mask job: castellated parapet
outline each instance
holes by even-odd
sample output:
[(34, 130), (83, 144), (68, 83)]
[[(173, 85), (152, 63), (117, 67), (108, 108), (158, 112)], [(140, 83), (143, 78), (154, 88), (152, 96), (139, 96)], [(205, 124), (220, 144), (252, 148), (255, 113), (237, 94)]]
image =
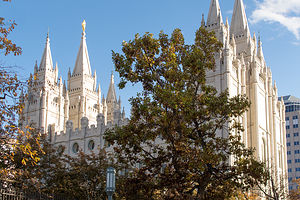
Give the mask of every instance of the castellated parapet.
[(56, 147), (60, 148), (60, 146), (64, 146), (64, 152), (68, 155), (75, 156), (80, 150), (84, 153), (89, 153), (93, 152), (97, 153), (101, 149), (107, 147), (107, 145), (104, 139), (104, 134), (106, 130), (115, 126), (120, 126), (124, 125), (128, 123), (128, 119), (120, 117), (118, 119), (116, 118), (114, 123), (108, 122), (110, 123), (105, 124), (105, 119), (103, 114), (97, 114), (97, 124), (89, 126), (89, 121), (87, 117), (81, 118), (81, 128), (76, 128), (74, 129), (72, 120), (68, 120), (66, 123), (66, 131), (54, 132), (53, 129), (51, 131), (51, 125), (49, 126), (48, 131), (49, 135), (51, 139), (51, 143), (55, 145)]

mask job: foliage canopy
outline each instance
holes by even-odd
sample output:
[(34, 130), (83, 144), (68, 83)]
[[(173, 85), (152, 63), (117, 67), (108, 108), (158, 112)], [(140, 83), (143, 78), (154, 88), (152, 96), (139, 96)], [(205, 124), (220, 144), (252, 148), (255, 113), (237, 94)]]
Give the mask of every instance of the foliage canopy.
[[(17, 75), (11, 71), (11, 68), (6, 66), (0, 65), (0, 136), (0, 174), (3, 178), (10, 174), (11, 175), (16, 172), (15, 167), (12, 162), (17, 151), (22, 151), (25, 155), (20, 162), (24, 165), (28, 163), (32, 164), (36, 164), (39, 159), (36, 155), (41, 148), (33, 149), (29, 143), (23, 142), (30, 138), (34, 139), (39, 146), (39, 137), (32, 138), (31, 136), (32, 127), (19, 127), (19, 117), (24, 107), (24, 96), (19, 98), (21, 91), (26, 84), (18, 79)], [(23, 50), (19, 47), (8, 38), (9, 34), (12, 32), (16, 25), (15, 21), (10, 21), (6, 22), (4, 18), (0, 16), (0, 53), (5, 56), (11, 53), (15, 55), (20, 55)], [(2, 0), (6, 2), (11, 0)]]
[(179, 29), (175, 29), (170, 37), (161, 31), (157, 39), (150, 32), (142, 36), (136, 35), (133, 41), (123, 42), (122, 54), (113, 52), (113, 60), (121, 79), (119, 87), (124, 88), (128, 82), (135, 84), (140, 83), (143, 89), (141, 93), (130, 100), (132, 105), (131, 118), (128, 125), (111, 130), (106, 133), (106, 140), (114, 145), (115, 155), (119, 164), (130, 171), (124, 180), (125, 188), (119, 188), (121, 197), (128, 199), (224, 199), (234, 196), (237, 191), (246, 191), (255, 185), (256, 181), (263, 182), (266, 174), (263, 164), (257, 161), (253, 156), (253, 150), (245, 148), (239, 136), (243, 129), (239, 122), (243, 113), (247, 110), (250, 102), (243, 96), (237, 96), (230, 98), (227, 91), (219, 92), (213, 87), (206, 83), (206, 71), (215, 69), (215, 55), (222, 51), (222, 45), (216, 38), (213, 32), (207, 32), (203, 26), (196, 32), (194, 44), (190, 45), (185, 43), (183, 35)]

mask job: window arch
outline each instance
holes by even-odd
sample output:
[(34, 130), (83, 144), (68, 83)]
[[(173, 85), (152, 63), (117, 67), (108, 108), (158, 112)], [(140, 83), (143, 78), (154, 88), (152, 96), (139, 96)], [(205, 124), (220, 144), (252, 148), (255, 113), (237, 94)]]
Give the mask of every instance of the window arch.
[(93, 150), (95, 146), (95, 142), (92, 140), (91, 139), (88, 143), (88, 149), (92, 151)]
[(72, 147), (73, 154), (74, 153), (78, 153), (79, 149), (79, 147), (78, 143), (74, 143)]

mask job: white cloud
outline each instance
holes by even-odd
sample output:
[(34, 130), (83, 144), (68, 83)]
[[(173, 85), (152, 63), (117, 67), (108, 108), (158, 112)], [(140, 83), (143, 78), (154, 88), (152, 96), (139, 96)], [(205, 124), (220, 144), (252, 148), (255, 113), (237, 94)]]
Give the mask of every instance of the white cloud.
[(229, 15), (229, 14), (232, 15), (233, 14), (233, 10), (227, 10), (225, 13)]
[(300, 0), (255, 0), (257, 5), (256, 9), (252, 12), (250, 19), (252, 23), (257, 23), (261, 21), (272, 22), (270, 23), (277, 22), (286, 27), (289, 31), (293, 33), (297, 39), (298, 40), (300, 40)]
[(292, 42), (292, 44), (296, 46), (300, 46), (300, 42)]

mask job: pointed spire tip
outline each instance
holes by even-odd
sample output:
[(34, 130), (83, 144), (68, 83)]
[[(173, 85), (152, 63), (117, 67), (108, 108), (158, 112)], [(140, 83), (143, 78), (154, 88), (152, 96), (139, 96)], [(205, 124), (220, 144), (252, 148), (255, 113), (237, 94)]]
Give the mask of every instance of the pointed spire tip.
[(220, 6), (219, 1), (217, 0), (211, 0), (209, 11), (209, 13), (207, 19), (207, 25), (222, 24), (223, 22)]
[(230, 32), (231, 34), (240, 35), (250, 36), (250, 33), (248, 25), (248, 21), (247, 19), (244, 5), (243, 0), (235, 0), (233, 12), (230, 29)]

